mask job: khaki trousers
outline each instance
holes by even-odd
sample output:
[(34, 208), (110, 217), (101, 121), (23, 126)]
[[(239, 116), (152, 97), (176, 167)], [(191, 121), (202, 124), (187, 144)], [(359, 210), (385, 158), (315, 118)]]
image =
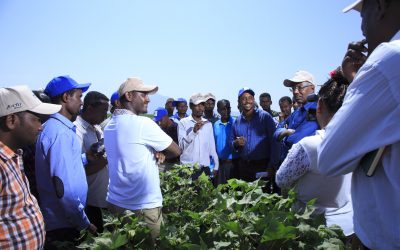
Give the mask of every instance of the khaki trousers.
[(132, 210), (126, 209), (110, 203), (108, 203), (108, 207), (109, 211), (118, 216), (122, 216), (125, 215), (126, 211), (130, 211), (134, 213), (136, 217), (143, 219), (146, 224), (151, 231), (151, 235), (153, 240), (157, 238), (160, 234), (160, 227), (163, 222), (162, 211), (161, 207), (152, 208), (150, 209)]

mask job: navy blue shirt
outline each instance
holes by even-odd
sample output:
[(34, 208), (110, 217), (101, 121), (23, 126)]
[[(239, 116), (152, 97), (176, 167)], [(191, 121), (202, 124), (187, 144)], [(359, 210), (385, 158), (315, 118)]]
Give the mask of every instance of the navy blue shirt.
[(232, 128), (231, 139), (232, 147), (233, 145), (233, 141), (238, 137), (243, 136), (246, 140), (244, 147), (238, 148), (237, 151), (242, 159), (247, 160), (256, 160), (269, 159), (270, 168), (278, 165), (279, 161), (279, 152), (280, 146), (278, 142), (272, 138), (275, 131), (275, 123), (269, 113), (262, 110), (258, 109), (254, 111), (253, 116), (249, 122), (241, 115), (239, 115), (233, 124)]
[(319, 127), (316, 119), (310, 119), (308, 114), (310, 109), (316, 109), (318, 103), (314, 102), (308, 102), (302, 107), (298, 109), (294, 112), (284, 121), (279, 124), (274, 134), (274, 138), (277, 140), (279, 136), (286, 128), (295, 130), (295, 132), (289, 136), (282, 139), (283, 144), (287, 147), (282, 147), (281, 156), (281, 160), (285, 158), (288, 152), (292, 145), (298, 142), (305, 137), (310, 136), (315, 134), (315, 132)]

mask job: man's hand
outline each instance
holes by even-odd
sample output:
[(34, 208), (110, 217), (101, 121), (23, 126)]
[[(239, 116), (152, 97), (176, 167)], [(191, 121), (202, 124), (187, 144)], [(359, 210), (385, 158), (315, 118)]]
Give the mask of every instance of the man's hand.
[(193, 130), (194, 133), (196, 133), (202, 128), (205, 123), (201, 121), (199, 122), (197, 122), (194, 127)]
[(165, 154), (162, 152), (157, 152), (156, 151), (155, 156), (157, 160), (157, 163), (160, 164), (164, 162), (166, 158)]
[(354, 77), (358, 71), (365, 62), (367, 58), (366, 54), (365, 53), (367, 52), (367, 48), (365, 47), (366, 43), (367, 43), (365, 39), (357, 42), (353, 42), (348, 45), (348, 49), (343, 59), (342, 64), (342, 69), (344, 77), (351, 83), (353, 81)]
[(283, 138), (287, 137), (293, 134), (295, 131), (294, 129), (285, 129), (285, 130), (281, 132), (282, 133), (278, 136), (278, 140), (280, 141), (284, 139)]
[(246, 139), (242, 136), (238, 137), (234, 140), (234, 146), (237, 147), (243, 147), (246, 143)]
[(91, 234), (96, 235), (97, 233), (97, 228), (94, 224), (90, 224), (87, 229)]
[(88, 176), (98, 172), (105, 167), (108, 163), (106, 158), (102, 155), (95, 154), (90, 150), (89, 149), (86, 153), (86, 158), (87, 156), (88, 163), (85, 167), (86, 175)]
[(217, 177), (218, 173), (218, 170), (213, 170), (213, 176), (214, 178)]

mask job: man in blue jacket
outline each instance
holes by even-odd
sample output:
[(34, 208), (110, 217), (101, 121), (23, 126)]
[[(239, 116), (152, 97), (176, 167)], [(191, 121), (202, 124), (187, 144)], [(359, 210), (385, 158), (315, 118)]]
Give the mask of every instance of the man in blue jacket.
[(309, 72), (300, 70), (296, 72), (293, 78), (284, 80), (283, 83), (285, 87), (289, 87), (294, 96), (295, 100), (300, 106), (296, 111), (291, 114), (284, 122), (279, 124), (274, 134), (275, 139), (284, 143), (285, 147), (281, 147), (281, 156), (280, 163), (284, 160), (291, 146), (307, 136), (313, 135), (318, 128), (318, 124), (315, 116), (316, 102), (307, 102), (307, 96), (313, 93), (315, 89), (314, 78)]

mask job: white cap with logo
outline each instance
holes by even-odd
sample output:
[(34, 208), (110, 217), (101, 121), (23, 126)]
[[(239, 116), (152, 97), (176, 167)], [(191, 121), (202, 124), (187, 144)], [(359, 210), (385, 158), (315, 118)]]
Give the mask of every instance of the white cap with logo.
[(41, 102), (39, 98), (35, 96), (35, 95), (29, 87), (25, 85), (17, 86), (10, 87), (0, 88), (0, 117), (19, 112), (26, 111), (30, 111), (39, 114), (43, 114), (48, 115), (56, 113), (61, 110), (61, 105), (50, 104)]

